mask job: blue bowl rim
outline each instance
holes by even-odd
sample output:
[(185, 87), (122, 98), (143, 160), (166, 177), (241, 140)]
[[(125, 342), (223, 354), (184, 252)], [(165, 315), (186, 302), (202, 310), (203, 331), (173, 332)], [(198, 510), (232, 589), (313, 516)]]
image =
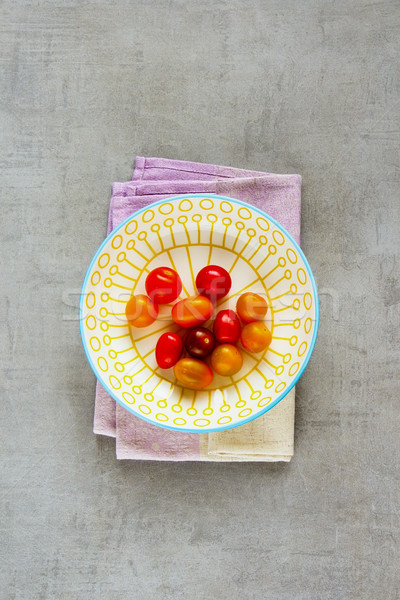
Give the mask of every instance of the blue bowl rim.
[[(213, 194), (192, 193), (188, 194), (168, 197), (143, 207), (130, 215), (106, 237), (94, 255), (86, 272), (81, 291), (79, 306), (79, 323), (82, 342), (87, 359), (96, 377), (110, 396), (124, 408), (136, 416), (149, 423), (167, 429), (184, 433), (207, 433), (228, 430), (245, 424), (263, 415), (273, 408), (287, 395), (300, 379), (313, 353), (318, 333), (320, 316), (319, 299), (315, 279), (308, 261), (300, 247), (290, 234), (273, 218), (264, 211), (250, 204), (234, 198)], [(83, 328), (83, 316), (85, 292), (90, 272), (104, 247), (112, 237), (132, 219), (151, 208), (164, 203), (194, 197), (211, 198), (233, 202), (265, 216), (288, 238), (298, 251), (303, 260), (312, 284), (315, 301), (315, 325), (312, 340), (307, 355), (301, 368), (289, 386), (271, 403), (266, 406), (264, 410), (237, 423), (210, 429), (202, 430), (174, 427), (161, 423), (157, 423), (132, 409), (118, 399), (108, 385), (103, 381), (100, 373), (92, 361), (85, 339)]]

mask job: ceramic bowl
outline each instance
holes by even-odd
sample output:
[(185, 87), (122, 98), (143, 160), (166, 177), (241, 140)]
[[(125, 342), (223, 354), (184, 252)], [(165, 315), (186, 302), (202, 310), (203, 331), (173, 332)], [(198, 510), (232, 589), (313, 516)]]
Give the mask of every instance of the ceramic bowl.
[[(319, 318), (319, 309), (316, 285), (311, 269), (301, 249), (282, 226), (261, 210), (237, 200), (223, 196), (195, 194), (170, 198), (141, 209), (121, 223), (103, 242), (91, 262), (84, 281), (80, 302), (80, 326), (84, 349), (94, 373), (106, 390), (118, 403), (140, 418), (159, 426), (186, 432), (207, 432), (224, 430), (243, 424), (260, 416), (275, 406), (295, 385), (309, 361), (316, 340)], [(236, 300), (242, 292), (250, 291), (262, 294), (270, 304), (267, 319), (272, 332), (272, 342), (267, 350), (257, 355), (244, 354), (243, 368), (231, 378), (216, 375), (210, 387), (199, 391), (183, 388), (175, 379), (173, 369), (163, 370), (156, 365), (154, 348), (159, 337), (164, 331), (179, 329), (170, 319), (170, 307), (163, 307), (158, 320), (148, 328), (131, 328), (125, 318), (125, 305), (132, 293), (145, 293), (145, 278), (154, 267), (170, 265), (180, 274), (183, 284), (182, 296), (195, 294), (195, 278), (198, 271), (208, 263), (224, 266), (231, 273), (232, 287), (228, 296), (220, 301), (218, 308), (235, 308)]]

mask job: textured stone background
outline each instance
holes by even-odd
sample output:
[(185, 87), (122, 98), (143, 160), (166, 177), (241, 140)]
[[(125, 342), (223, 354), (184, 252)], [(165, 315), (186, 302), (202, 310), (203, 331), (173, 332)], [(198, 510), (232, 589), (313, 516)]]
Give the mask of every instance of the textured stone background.
[[(399, 600), (399, 396), (400, 294), (399, 271), (400, 179), (399, 50), (400, 6), (399, 1), (245, 0), (93, 0), (5, 1), (2, 5), (1, 37), (3, 149), (0, 367), (2, 379), (1, 597), (7, 599), (216, 600)], [(94, 377), (83, 354), (76, 317), (77, 296), (89, 261), (104, 237), (111, 181), (129, 179), (135, 154), (171, 157), (280, 172), (297, 172), (303, 174), (303, 246), (316, 275), (321, 294), (322, 322), (314, 356), (298, 387), (295, 456), (291, 464), (176, 464), (116, 462), (113, 442), (92, 435)]]

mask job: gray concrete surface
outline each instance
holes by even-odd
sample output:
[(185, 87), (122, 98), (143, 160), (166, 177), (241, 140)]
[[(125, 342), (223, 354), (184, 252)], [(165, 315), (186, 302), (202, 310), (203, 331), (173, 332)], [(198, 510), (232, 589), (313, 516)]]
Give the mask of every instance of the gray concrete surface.
[[(400, 3), (387, 1), (191, 0), (12, 1), (2, 2), (1, 44), (3, 75), (1, 101), (3, 136), (1, 304), (2, 452), (0, 596), (6, 599), (217, 600), (399, 600), (399, 360), (400, 356), (399, 207), (399, 47)], [(135, 155), (163, 156), (303, 175), (303, 246), (316, 275), (321, 293), (322, 323), (314, 356), (298, 387), (295, 456), (290, 465), (117, 463), (112, 441), (92, 435), (94, 377), (83, 354), (76, 317), (77, 295), (88, 263), (105, 234), (111, 181), (129, 179)]]

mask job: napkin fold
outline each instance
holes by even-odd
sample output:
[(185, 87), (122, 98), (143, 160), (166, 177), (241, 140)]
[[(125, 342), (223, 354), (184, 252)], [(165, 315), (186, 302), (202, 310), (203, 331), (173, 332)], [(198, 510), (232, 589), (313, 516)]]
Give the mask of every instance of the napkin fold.
[[(290, 461), (294, 448), (294, 423), (295, 393), (294, 389), (277, 405), (264, 415), (244, 425), (226, 431), (211, 433), (188, 433), (165, 429), (146, 422), (126, 410), (114, 401), (97, 380), (94, 419), (94, 433), (116, 438), (117, 459), (133, 459), (183, 461), (265, 461)], [(301, 179), (298, 175), (281, 175), (207, 164), (158, 158), (137, 157), (131, 182), (114, 182), (109, 211), (107, 234), (134, 212), (153, 202), (176, 195), (193, 193), (218, 194), (240, 199), (265, 211), (289, 231), (296, 241), (300, 242)]]

